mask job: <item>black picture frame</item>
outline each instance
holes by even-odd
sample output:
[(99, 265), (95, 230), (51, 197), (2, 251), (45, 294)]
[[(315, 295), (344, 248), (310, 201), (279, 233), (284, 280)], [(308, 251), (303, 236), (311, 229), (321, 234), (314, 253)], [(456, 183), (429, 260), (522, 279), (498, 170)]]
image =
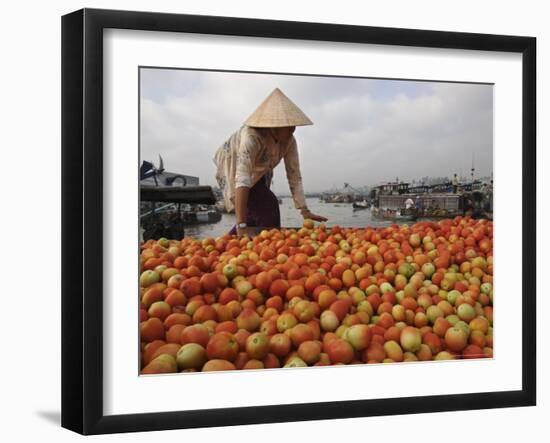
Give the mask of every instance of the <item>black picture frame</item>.
[[(94, 434), (328, 419), (459, 410), (528, 406), (536, 405), (536, 93), (536, 38), (528, 37), (464, 33), (236, 18), (143, 12), (84, 9), (62, 16), (62, 426), (81, 434)], [(522, 390), (513, 391), (316, 403), (275, 405), (106, 416), (103, 411), (102, 265), (103, 121), (103, 39), (103, 31), (108, 28), (320, 41), (510, 52), (522, 54), (522, 158), (523, 162), (522, 247)]]

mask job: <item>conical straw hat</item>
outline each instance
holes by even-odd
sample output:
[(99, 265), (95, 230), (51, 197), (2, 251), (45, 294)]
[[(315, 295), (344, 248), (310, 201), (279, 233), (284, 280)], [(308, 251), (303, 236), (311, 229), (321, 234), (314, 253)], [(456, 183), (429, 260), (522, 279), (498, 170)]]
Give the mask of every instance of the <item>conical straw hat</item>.
[(251, 127), (266, 128), (297, 126), (312, 125), (313, 123), (280, 89), (276, 88), (260, 105), (254, 112), (245, 122), (246, 125)]

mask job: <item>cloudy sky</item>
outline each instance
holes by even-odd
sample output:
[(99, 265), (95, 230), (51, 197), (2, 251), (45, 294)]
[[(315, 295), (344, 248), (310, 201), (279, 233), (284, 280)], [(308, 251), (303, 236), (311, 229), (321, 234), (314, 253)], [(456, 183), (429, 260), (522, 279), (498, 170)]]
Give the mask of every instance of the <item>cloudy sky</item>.
[[(200, 177), (200, 184), (215, 185), (215, 168), (212, 159), (217, 148), (239, 127), (273, 89), (278, 87), (314, 121), (314, 126), (297, 127), (295, 134), (298, 145), (305, 192), (315, 192), (343, 187), (345, 181), (356, 187), (376, 185), (397, 178), (408, 181), (426, 176), (451, 176), (455, 172), (469, 177), (473, 154), (477, 176), (488, 176), (492, 173), (493, 143), (493, 86), (487, 85), (353, 78), (277, 75), (142, 68), (141, 73), (141, 158), (158, 164), (158, 154), (162, 155), (166, 170)], [(275, 169), (274, 188), (278, 194), (289, 194), (283, 162)]]

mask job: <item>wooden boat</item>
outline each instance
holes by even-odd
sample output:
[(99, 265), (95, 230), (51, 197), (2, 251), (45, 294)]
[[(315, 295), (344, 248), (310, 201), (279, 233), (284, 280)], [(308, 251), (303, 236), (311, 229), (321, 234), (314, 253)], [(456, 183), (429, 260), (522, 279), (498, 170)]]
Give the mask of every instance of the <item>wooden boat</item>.
[(418, 215), (414, 212), (408, 212), (397, 210), (388, 209), (380, 208), (373, 208), (372, 213), (373, 217), (379, 219), (400, 222), (416, 221)]
[(152, 162), (143, 161), (140, 170), (140, 232), (143, 240), (163, 238), (180, 239), (184, 237), (184, 226), (202, 223), (214, 223), (222, 219), (221, 211), (216, 207), (217, 199), (211, 186), (198, 186), (198, 178), (175, 173), (170, 173), (165, 171), (162, 157), (159, 156), (159, 164), (157, 168)]
[(180, 239), (184, 237), (184, 227), (200, 223), (215, 223), (221, 219), (221, 211), (205, 206), (192, 211), (182, 209), (182, 205), (214, 205), (217, 201), (210, 186), (188, 186), (184, 187), (176, 186), (147, 186), (142, 184), (140, 187), (141, 205), (140, 223), (142, 240), (147, 240), (152, 238), (157, 239), (163, 237), (175, 239)]
[(352, 205), (353, 209), (361, 210), (362, 209), (367, 209), (371, 206), (370, 205), (368, 202), (364, 201), (359, 201), (357, 202), (353, 202)]

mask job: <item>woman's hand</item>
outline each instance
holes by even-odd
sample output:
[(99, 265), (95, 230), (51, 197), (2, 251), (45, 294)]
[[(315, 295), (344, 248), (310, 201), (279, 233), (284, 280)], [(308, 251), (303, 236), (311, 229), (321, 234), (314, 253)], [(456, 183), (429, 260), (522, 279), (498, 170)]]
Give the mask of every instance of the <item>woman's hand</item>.
[(308, 210), (302, 210), (301, 213), (304, 219), (309, 219), (320, 222), (324, 222), (328, 220), (327, 218), (319, 215), (317, 215)]

